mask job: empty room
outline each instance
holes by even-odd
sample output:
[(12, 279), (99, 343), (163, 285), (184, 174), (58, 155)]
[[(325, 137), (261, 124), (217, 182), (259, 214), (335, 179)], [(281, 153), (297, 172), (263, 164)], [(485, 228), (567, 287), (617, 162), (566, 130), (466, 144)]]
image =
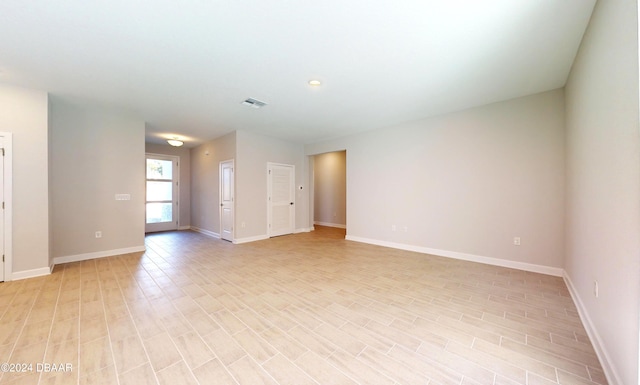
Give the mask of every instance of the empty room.
[(0, 2), (0, 214), (0, 384), (276, 384), (627, 385), (640, 383), (640, 127), (638, 5), (636, 0), (502, 0), (302, 2), (246, 1), (30, 2), (7, 0)]

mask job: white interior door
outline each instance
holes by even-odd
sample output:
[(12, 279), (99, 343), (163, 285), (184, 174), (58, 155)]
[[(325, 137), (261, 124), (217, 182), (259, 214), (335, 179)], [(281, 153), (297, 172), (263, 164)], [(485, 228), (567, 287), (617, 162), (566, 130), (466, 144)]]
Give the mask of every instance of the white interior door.
[(0, 132), (0, 230), (0, 253), (1, 257), (0, 266), (0, 281), (8, 281), (12, 280), (12, 133), (8, 132)]
[(295, 185), (295, 169), (293, 165), (288, 165), (268, 163), (268, 208), (269, 236), (271, 237), (294, 233), (295, 225)]
[(149, 232), (177, 230), (178, 226), (178, 203), (179, 157), (154, 154), (146, 154), (146, 220), (145, 231)]
[(220, 162), (220, 221), (221, 227), (220, 236), (222, 240), (233, 241), (234, 237), (234, 161), (231, 160)]
[(0, 146), (1, 150), (0, 165), (0, 200), (1, 204), (0, 215), (0, 255), (2, 256), (0, 264), (0, 281), (8, 280), (5, 277), (5, 211), (4, 182), (4, 160), (5, 156), (4, 141), (4, 137), (0, 137)]

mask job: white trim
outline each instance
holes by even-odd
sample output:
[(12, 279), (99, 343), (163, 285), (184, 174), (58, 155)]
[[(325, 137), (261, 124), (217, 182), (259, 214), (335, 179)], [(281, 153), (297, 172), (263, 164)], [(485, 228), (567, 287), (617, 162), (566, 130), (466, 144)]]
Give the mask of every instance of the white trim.
[[(5, 151), (3, 166), (3, 175), (4, 179), (3, 186), (3, 193), (5, 205), (4, 214), (4, 254), (5, 258), (4, 265), (4, 277), (0, 277), (0, 280), (9, 281), (23, 278), (14, 278), (12, 259), (13, 255), (12, 242), (12, 210), (13, 206), (12, 191), (12, 161), (13, 157), (12, 144), (12, 133), (8, 132), (0, 132), (0, 136), (4, 139), (3, 147)], [(46, 274), (38, 274), (37, 276)]]
[(602, 339), (588, 314), (588, 312), (569, 276), (565, 270), (563, 276), (563, 277), (573, 301), (576, 305), (578, 313), (593, 346), (597, 356), (602, 366), (608, 383), (611, 384), (621, 384), (623, 383), (615, 368), (611, 363), (613, 362), (608, 354)]
[(338, 228), (345, 229), (347, 228), (347, 226), (343, 224), (339, 224), (333, 223), (324, 222), (314, 221), (314, 225), (318, 225), (322, 226)]
[(189, 226), (180, 226), (178, 229), (180, 231), (189, 230), (192, 228)]
[(44, 276), (51, 274), (52, 270), (52, 267), (44, 267), (42, 268), (15, 272), (11, 274), (11, 280), (19, 280)]
[(421, 253), (469, 261), (504, 267), (527, 271), (544, 274), (561, 277), (563, 274), (563, 269), (559, 268), (507, 260), (496, 258), (481, 256), (451, 251), (435, 249), (418, 246), (404, 244), (377, 240), (347, 235), (344, 239), (358, 242), (399, 249)]
[(93, 259), (113, 256), (126, 254), (138, 252), (144, 252), (146, 249), (144, 245), (132, 247), (102, 251), (67, 256), (57, 257), (54, 258), (54, 265), (57, 264), (67, 263), (81, 261)]
[(255, 236), (236, 239), (234, 239), (233, 243), (235, 244), (239, 244), (252, 242), (257, 241), (269, 239), (270, 237), (265, 234), (266, 235)]
[(199, 228), (195, 226), (191, 226), (190, 228), (191, 230), (202, 234), (208, 236), (220, 239), (220, 234), (216, 233), (215, 232)]
[(294, 230), (294, 233), (301, 233), (310, 232), (314, 230), (314, 228), (313, 227), (309, 227), (307, 228), (298, 228)]

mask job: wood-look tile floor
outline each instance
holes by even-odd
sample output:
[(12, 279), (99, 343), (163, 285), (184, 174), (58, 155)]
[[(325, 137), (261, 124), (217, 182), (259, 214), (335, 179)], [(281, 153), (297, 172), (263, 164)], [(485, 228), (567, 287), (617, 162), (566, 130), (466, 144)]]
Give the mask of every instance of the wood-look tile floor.
[[(33, 364), (31, 371), (1, 373), (0, 384), (367, 384), (430, 384), (483, 385), (606, 384), (605, 376), (561, 278), (344, 241), (344, 230), (318, 227), (316, 231), (241, 245), (235, 245), (188, 231), (147, 235), (147, 252), (58, 265), (50, 276), (0, 284), (0, 363)], [(42, 364), (72, 364), (71, 372), (46, 370)]]

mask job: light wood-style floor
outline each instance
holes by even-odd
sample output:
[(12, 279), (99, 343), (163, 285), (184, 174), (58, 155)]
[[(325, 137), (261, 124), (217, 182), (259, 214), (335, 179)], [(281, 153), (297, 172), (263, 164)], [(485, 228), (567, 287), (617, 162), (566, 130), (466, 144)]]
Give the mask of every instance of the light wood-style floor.
[[(564, 283), (560, 278), (344, 241), (344, 230), (319, 227), (312, 233), (291, 235), (238, 246), (188, 231), (147, 235), (147, 252), (60, 265), (50, 276), (0, 284), (0, 363), (32, 364), (32, 371), (1, 373), (0, 384), (296, 384), (476, 384), (485, 385), (606, 384), (603, 372)], [(72, 372), (44, 371), (37, 363), (72, 364)]]

